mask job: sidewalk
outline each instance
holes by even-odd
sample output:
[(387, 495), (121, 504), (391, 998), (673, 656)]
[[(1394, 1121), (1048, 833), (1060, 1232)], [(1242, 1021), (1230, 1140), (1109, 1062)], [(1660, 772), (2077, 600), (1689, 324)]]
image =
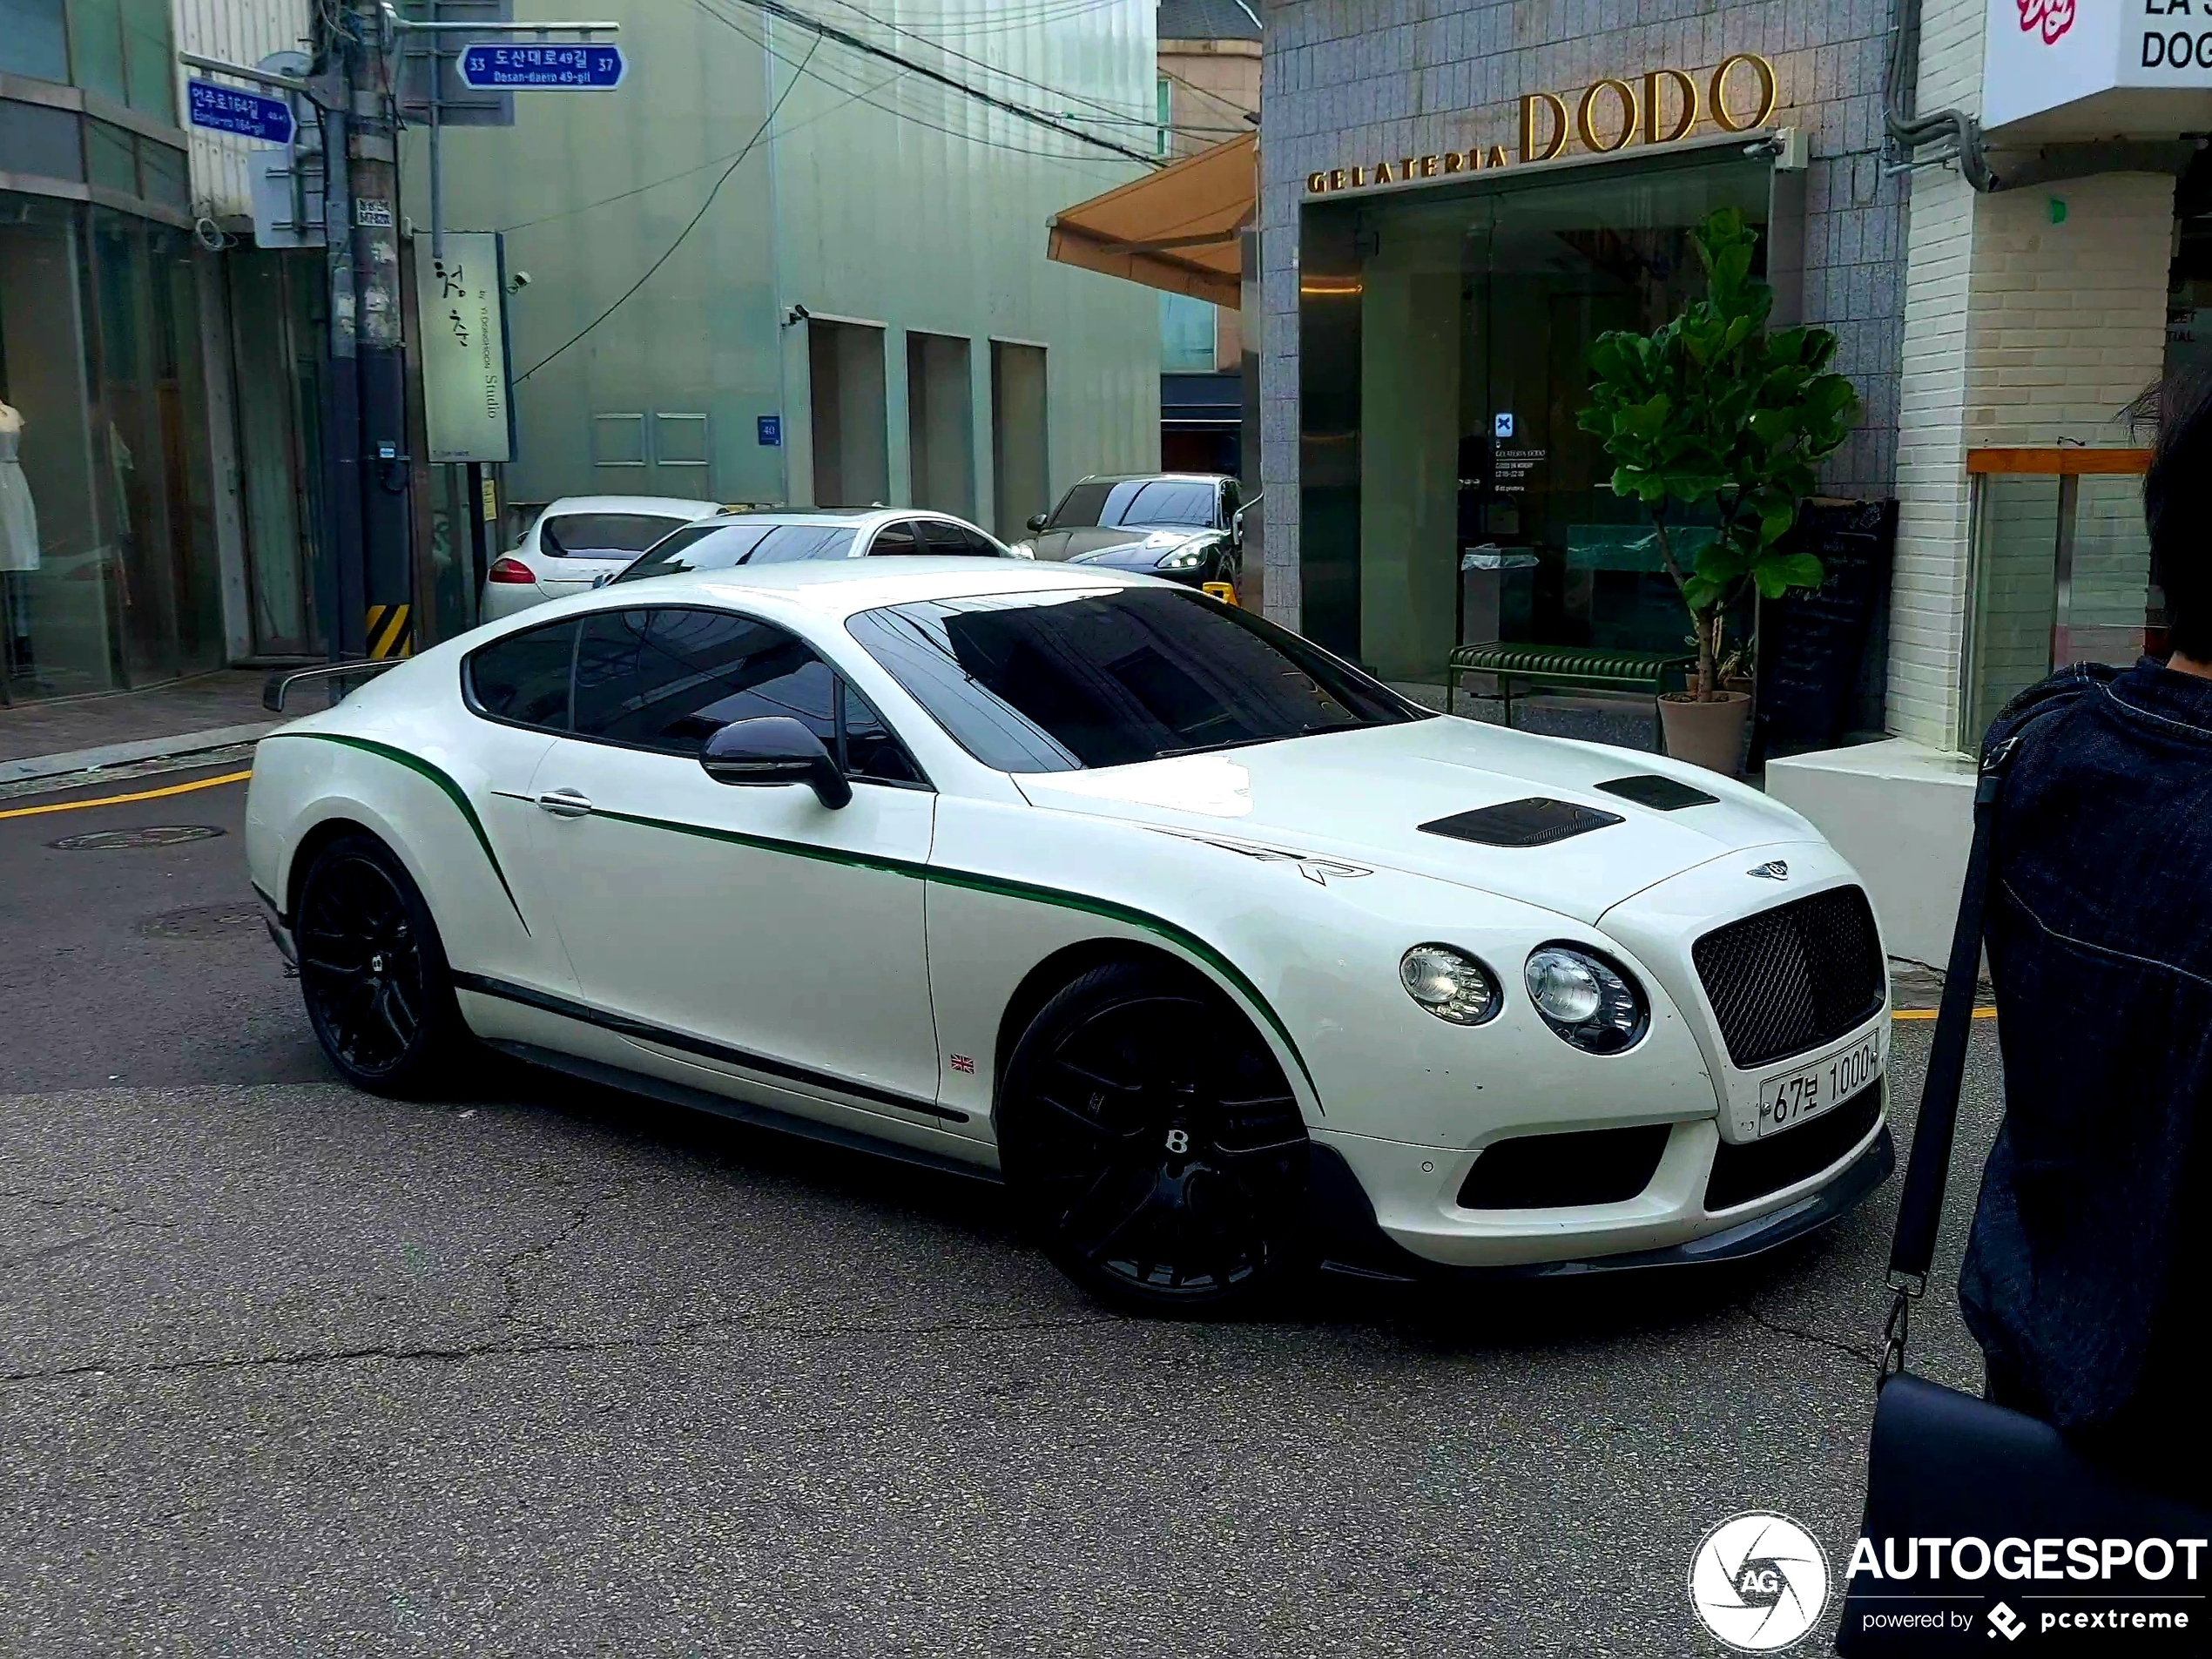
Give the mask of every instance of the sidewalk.
[(260, 705), (266, 670), (226, 670), (141, 691), (49, 701), (21, 702), (0, 709), (0, 783), (51, 776), (249, 741), (280, 724)]

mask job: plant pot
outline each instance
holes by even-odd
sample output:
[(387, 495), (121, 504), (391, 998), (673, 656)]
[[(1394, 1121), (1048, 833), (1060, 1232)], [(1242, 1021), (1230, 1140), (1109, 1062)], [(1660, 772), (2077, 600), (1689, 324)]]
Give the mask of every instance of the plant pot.
[(1750, 711), (1750, 697), (1740, 691), (1723, 691), (1714, 701), (1700, 703), (1683, 696), (1666, 696), (1659, 699), (1660, 717), (1667, 755), (1732, 777), (1738, 775)]

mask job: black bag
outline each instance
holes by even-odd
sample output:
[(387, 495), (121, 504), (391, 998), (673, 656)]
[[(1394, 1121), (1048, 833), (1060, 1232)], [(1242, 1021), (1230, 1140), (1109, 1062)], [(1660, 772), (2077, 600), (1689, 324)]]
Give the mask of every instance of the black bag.
[[(1977, 784), (1970, 856), (1894, 1233), (1889, 1274), (1892, 1294), (1881, 1386), (1871, 1438), (1862, 1535), (1883, 1575), (1846, 1570), (1846, 1595), (1837, 1649), (1844, 1655), (2003, 1652), (2019, 1635), (2051, 1629), (2083, 1651), (2212, 1652), (2212, 1606), (2203, 1590), (2212, 1574), (2212, 1515), (2146, 1492), (2091, 1463), (2043, 1420), (1915, 1377), (1903, 1369), (1911, 1303), (1924, 1293), (1943, 1207), (1982, 943), (1982, 922), (2003, 774), (2020, 739), (2018, 729), (1986, 757)], [(2105, 1573), (2105, 1540), (2128, 1545), (2128, 1561)], [(2085, 1541), (2098, 1572), (2076, 1578), (2084, 1568), (2077, 1541)], [(2198, 1541), (2193, 1579), (2184, 1541)], [(2134, 1546), (2155, 1541), (2140, 1562)]]

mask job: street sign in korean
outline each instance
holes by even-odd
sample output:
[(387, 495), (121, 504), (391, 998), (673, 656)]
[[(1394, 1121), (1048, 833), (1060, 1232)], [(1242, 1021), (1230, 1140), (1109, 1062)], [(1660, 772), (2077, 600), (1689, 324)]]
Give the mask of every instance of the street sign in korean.
[(188, 113), (191, 125), (276, 144), (289, 144), (295, 128), (291, 109), (286, 99), (266, 96), (195, 78), (188, 82)]
[(427, 443), (432, 462), (504, 462), (512, 459), (499, 239), (496, 233), (447, 232), (442, 257), (433, 256), (427, 236), (416, 239), (415, 273)]
[(610, 90), (621, 84), (627, 67), (619, 46), (610, 44), (506, 44), (476, 43), (463, 47), (459, 60), (459, 75), (469, 87), (482, 90)]

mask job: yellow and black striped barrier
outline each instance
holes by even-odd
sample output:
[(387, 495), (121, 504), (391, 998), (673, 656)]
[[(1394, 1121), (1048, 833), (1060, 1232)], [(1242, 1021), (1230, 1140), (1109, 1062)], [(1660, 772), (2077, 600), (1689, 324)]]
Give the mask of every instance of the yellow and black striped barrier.
[(410, 606), (405, 603), (389, 605), (373, 604), (367, 607), (365, 633), (368, 656), (373, 661), (412, 655), (411, 629), (409, 625)]

